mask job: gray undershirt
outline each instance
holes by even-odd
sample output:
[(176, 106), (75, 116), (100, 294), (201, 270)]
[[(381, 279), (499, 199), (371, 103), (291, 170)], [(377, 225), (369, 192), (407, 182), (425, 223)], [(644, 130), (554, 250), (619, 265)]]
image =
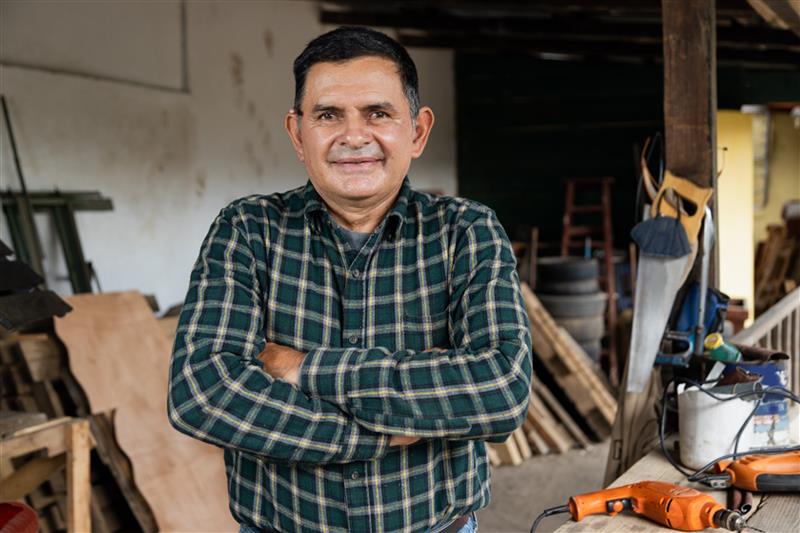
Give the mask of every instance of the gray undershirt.
[(366, 242), (371, 234), (369, 233), (352, 231), (340, 226), (339, 227), (343, 235), (350, 245), (351, 249), (356, 252), (360, 251), (363, 246)]

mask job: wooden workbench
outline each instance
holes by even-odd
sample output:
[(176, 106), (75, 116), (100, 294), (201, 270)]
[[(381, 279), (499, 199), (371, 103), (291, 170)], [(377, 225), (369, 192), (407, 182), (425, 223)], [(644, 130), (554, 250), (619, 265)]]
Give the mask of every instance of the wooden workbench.
[[(800, 531), (800, 494), (771, 494), (760, 496), (755, 493), (753, 509), (747, 517), (749, 525), (771, 533), (796, 532)], [(643, 458), (609, 486), (614, 487), (646, 480), (656, 480), (694, 488), (713, 495), (721, 504), (726, 505), (726, 492), (721, 490), (712, 490), (701, 484), (688, 482), (666, 459), (658, 449)], [(598, 515), (590, 516), (577, 523), (570, 519), (555, 531), (558, 533), (595, 532), (615, 533), (620, 532), (664, 532), (675, 531), (632, 513), (626, 512), (613, 517)], [(723, 532), (728, 530), (714, 529), (705, 531)]]

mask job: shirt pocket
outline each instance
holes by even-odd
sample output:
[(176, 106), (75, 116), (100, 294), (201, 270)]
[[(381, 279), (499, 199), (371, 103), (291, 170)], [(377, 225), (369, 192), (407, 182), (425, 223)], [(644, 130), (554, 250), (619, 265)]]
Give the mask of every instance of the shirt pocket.
[(403, 309), (403, 336), (405, 343), (404, 348), (415, 351), (423, 351), (435, 348), (447, 349), (451, 348), (449, 336), (449, 308), (427, 313), (423, 312), (420, 305), (407, 305)]

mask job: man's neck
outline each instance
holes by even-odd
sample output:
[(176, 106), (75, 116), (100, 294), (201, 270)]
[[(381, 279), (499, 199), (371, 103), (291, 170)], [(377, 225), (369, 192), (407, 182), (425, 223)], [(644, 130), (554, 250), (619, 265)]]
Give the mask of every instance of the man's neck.
[(325, 197), (323, 193), (318, 191), (336, 223), (341, 226), (351, 231), (366, 233), (372, 233), (393, 206), (399, 194), (400, 188), (380, 199), (369, 199), (363, 202), (351, 202), (333, 201)]

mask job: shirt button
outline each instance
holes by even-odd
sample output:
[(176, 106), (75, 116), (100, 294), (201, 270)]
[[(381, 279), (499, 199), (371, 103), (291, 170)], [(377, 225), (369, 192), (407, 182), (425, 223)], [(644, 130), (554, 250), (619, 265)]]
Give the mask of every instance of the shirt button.
[(353, 269), (351, 273), (354, 279), (359, 279), (361, 278), (361, 272), (357, 269)]
[(351, 475), (351, 479), (356, 480), (358, 479), (360, 474), (359, 473), (358, 471), (353, 471)]
[(358, 344), (359, 339), (358, 336), (352, 335), (354, 336), (350, 336), (349, 339), (350, 344), (354, 344), (352, 345)]

